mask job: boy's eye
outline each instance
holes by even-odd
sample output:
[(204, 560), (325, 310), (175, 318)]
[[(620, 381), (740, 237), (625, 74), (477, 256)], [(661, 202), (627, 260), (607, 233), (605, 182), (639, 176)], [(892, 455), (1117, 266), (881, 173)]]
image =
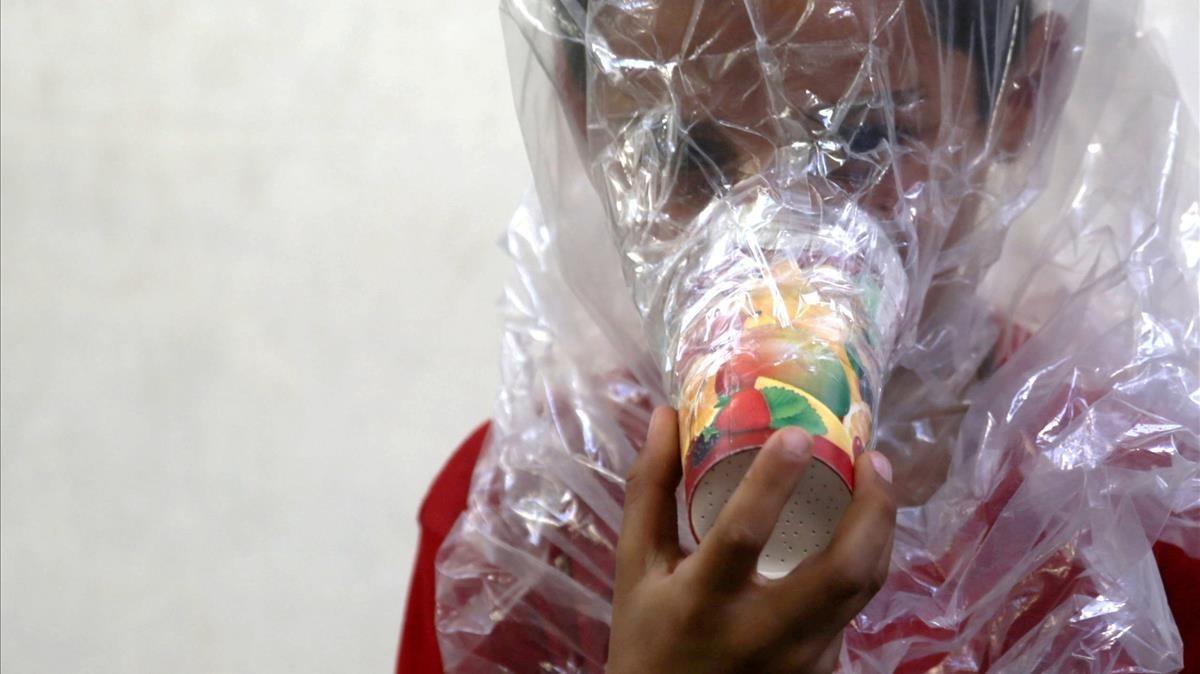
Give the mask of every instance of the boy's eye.
[(701, 207), (729, 186), (737, 159), (737, 150), (717, 127), (707, 124), (696, 124), (681, 137), (678, 173), (675, 178), (674, 199)]
[(698, 170), (720, 178), (736, 159), (736, 150), (716, 125), (701, 123), (693, 126), (688, 132), (684, 142), (684, 150), (683, 164), (684, 170)]
[(889, 138), (889, 130), (885, 125), (865, 122), (851, 129), (843, 130), (840, 134), (851, 152), (855, 154), (865, 154), (875, 149)]

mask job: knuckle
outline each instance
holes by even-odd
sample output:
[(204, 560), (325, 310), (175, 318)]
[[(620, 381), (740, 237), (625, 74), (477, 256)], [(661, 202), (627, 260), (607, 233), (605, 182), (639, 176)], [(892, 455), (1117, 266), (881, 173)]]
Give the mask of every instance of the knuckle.
[(627, 538), (619, 540), (615, 556), (615, 561), (618, 575), (624, 572), (632, 572), (635, 566), (641, 561), (642, 557), (639, 550)]
[(634, 490), (627, 490), (624, 495), (623, 508), (622, 531), (624, 531), (625, 527), (629, 526), (628, 522), (636, 516), (637, 506), (642, 497), (640, 493)]
[(674, 488), (674, 484), (669, 484), (669, 479), (653, 466), (648, 466), (640, 457), (627, 474), (625, 480), (625, 492), (626, 506), (630, 502), (635, 502), (645, 494), (659, 490), (665, 491)]
[(890, 492), (883, 491), (876, 500), (875, 506), (880, 517), (890, 523), (895, 521), (897, 509), (894, 498)]
[(714, 611), (711, 599), (706, 598), (702, 593), (695, 592), (684, 594), (677, 599), (677, 613), (679, 624), (685, 634), (697, 634), (710, 633), (714, 631), (714, 623), (717, 619), (717, 611)]
[(761, 630), (755, 625), (745, 622), (740, 622), (728, 625), (724, 638), (727, 651), (742, 660), (748, 659), (768, 649), (770, 643), (764, 637)]
[(626, 477), (624, 496), (624, 508), (628, 511), (631, 506), (639, 502), (646, 494), (651, 487), (650, 481), (646, 472), (642, 467), (635, 466)]
[(847, 599), (874, 595), (881, 586), (874, 571), (861, 562), (855, 559), (850, 559), (843, 556), (832, 558), (827, 579), (828, 585), (834, 595), (841, 599)]
[(757, 534), (751, 527), (744, 523), (732, 523), (721, 531), (718, 538), (719, 546), (730, 553), (738, 555), (755, 555), (761, 546)]
[(866, 496), (863, 504), (865, 520), (872, 527), (890, 527), (894, 524), (896, 513), (896, 507), (893, 497), (885, 491), (880, 490)]
[(834, 597), (840, 600), (844, 600), (858, 596), (864, 590), (858, 578), (844, 572), (838, 572), (831, 575), (828, 580), (828, 584)]
[(644, 466), (640, 457), (630, 469), (625, 478), (625, 490), (627, 494), (636, 491), (644, 481)]

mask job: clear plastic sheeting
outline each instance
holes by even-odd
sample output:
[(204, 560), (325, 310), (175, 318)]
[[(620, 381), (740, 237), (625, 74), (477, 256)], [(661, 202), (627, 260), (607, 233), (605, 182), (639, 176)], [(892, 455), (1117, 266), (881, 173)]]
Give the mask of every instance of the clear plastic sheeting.
[[(767, 316), (775, 330), (797, 331), (794, 278), (804, 276), (804, 296), (841, 319), (861, 384), (837, 422), (863, 430), (849, 410), (858, 402), (872, 415), (866, 441), (893, 459), (901, 507), (889, 581), (846, 631), (840, 670), (871, 672), (1170, 672), (1181, 667), (1181, 648), (1150, 549), (1160, 539), (1200, 557), (1200, 296), (1200, 207), (1197, 203), (1196, 130), (1149, 36), (1138, 30), (1138, 6), (1126, 0), (846, 0), (707, 2), (664, 0), (504, 0), (502, 7), (515, 99), (536, 184), (510, 223), (506, 240), (516, 271), (506, 288), (501, 389), (490, 438), (475, 472), (468, 508), (439, 553), (437, 626), (447, 672), (598, 672), (604, 669), (623, 484), (655, 404), (692, 405), (703, 395), (685, 384), (696, 367), (706, 381), (747, 348), (743, 313)], [(680, 490), (680, 539), (693, 541)]]

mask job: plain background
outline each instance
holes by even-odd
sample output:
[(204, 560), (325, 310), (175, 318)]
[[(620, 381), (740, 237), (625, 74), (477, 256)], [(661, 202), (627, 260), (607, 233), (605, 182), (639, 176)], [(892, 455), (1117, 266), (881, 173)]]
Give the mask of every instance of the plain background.
[[(499, 291), (508, 264), (495, 243), (528, 181), (493, 3), (100, 0), (6, 0), (2, 5), (2, 321), (2, 517), (0, 667), (6, 672), (385, 672), (392, 666), (416, 536), (415, 511), (425, 488), (454, 445), (490, 412), (498, 379)], [(1196, 5), (1190, 0), (1151, 3), (1196, 111)]]

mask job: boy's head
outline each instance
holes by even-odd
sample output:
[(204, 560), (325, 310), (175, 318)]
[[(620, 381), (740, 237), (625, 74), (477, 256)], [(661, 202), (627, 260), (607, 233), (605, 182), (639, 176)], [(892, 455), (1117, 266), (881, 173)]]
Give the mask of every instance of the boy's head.
[(1053, 57), (1064, 23), (1051, 14), (1030, 17), (1030, 0), (748, 0), (737, 2), (684, 0), (591, 0), (585, 42), (566, 46), (562, 79), (575, 88), (578, 122), (588, 121), (589, 155), (602, 159), (606, 180), (648, 202), (665, 219), (682, 223), (742, 179), (781, 171), (801, 174), (817, 194), (852, 199), (888, 220), (905, 210), (933, 210), (914, 219), (958, 220), (961, 203), (981, 181), (989, 165), (1016, 155), (1026, 143), (1039, 82)]

